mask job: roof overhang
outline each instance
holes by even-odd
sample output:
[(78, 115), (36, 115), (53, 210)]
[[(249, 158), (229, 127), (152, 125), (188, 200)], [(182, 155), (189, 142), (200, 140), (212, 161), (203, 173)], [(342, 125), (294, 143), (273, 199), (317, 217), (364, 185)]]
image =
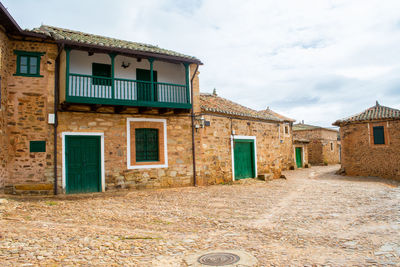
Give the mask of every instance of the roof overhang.
[(128, 56), (139, 58), (152, 58), (164, 61), (176, 63), (185, 63), (203, 65), (203, 64), (200, 60), (183, 58), (181, 57), (156, 53), (135, 50), (123, 48), (104, 46), (94, 44), (90, 44), (84, 43), (68, 40), (57, 40), (56, 43), (74, 49), (89, 51), (105, 53), (116, 53)]

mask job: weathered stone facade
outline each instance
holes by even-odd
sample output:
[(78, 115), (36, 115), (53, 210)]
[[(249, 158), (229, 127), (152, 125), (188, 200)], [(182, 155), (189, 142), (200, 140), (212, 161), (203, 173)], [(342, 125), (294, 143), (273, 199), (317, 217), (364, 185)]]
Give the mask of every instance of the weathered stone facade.
[[(117, 188), (153, 188), (187, 186), (194, 184), (192, 138), (192, 118), (189, 109), (157, 108), (152, 109), (132, 107), (117, 109), (111, 105), (65, 103), (65, 99), (55, 102), (62, 86), (66, 87), (67, 63), (64, 59), (65, 51), (47, 36), (36, 33), (21, 38), (20, 34), (27, 34), (20, 31), (14, 35), (0, 31), (0, 70), (1, 80), (0, 145), (0, 188), (7, 187), (7, 192), (14, 193), (19, 190), (35, 190), (51, 192), (56, 180), (58, 193), (66, 193), (66, 161), (66, 137), (74, 135), (91, 135), (101, 136), (101, 178), (101, 188), (105, 190)], [(200, 103), (198, 70), (193, 80), (193, 99), (192, 104), (196, 125), (200, 116), (211, 124), (198, 128), (194, 134), (195, 142), (195, 157), (197, 172), (197, 184), (204, 185), (232, 181), (233, 177), (232, 150), (233, 138), (240, 136), (249, 136), (255, 139), (256, 145), (257, 173), (265, 175), (269, 178), (279, 178), (282, 171), (294, 165), (292, 123), (278, 118), (261, 116), (257, 111), (252, 111), (252, 117), (204, 112)], [(161, 156), (153, 162), (137, 162), (135, 158), (135, 128), (156, 128), (160, 133), (158, 137)], [(40, 52), (40, 75), (16, 75), (17, 65), (17, 57), (14, 51)], [(30, 151), (31, 141), (45, 141), (45, 152)], [(196, 64), (190, 63), (187, 84), (197, 68)], [(56, 125), (50, 121), (50, 116), (56, 114)], [(173, 64), (183, 64), (178, 62), (174, 58)], [(55, 83), (58, 77), (59, 84)]]
[[(186, 115), (177, 116), (173, 115), (168, 116), (144, 115), (134, 114), (132, 108), (132, 114), (113, 114), (70, 112), (59, 112), (58, 141), (58, 185), (63, 186), (62, 179), (63, 168), (62, 157), (62, 133), (104, 133), (104, 161), (106, 189), (119, 188), (152, 188), (169, 187), (188, 186), (192, 184), (193, 170), (192, 164), (191, 141), (191, 124), (190, 117)], [(127, 118), (162, 118), (167, 120), (167, 131), (168, 167), (164, 168), (155, 168), (137, 169), (131, 170), (127, 169)]]
[[(347, 175), (375, 176), (400, 180), (400, 120), (390, 120), (386, 121), (381, 121), (358, 123), (354, 123), (341, 125), (340, 132), (342, 147), (342, 167)], [(387, 129), (386, 133), (387, 143), (383, 145), (374, 145), (371, 132), (372, 127), (376, 125), (382, 125), (383, 124)]]
[(281, 128), (279, 123), (231, 117), (214, 114), (204, 114), (204, 120), (210, 121), (210, 125), (197, 130), (198, 141), (196, 157), (198, 169), (198, 184), (205, 185), (227, 182), (234, 180), (232, 173), (232, 148), (232, 137), (232, 130), (236, 136), (244, 136), (255, 137), (256, 141), (257, 157), (257, 174), (271, 174), (271, 178), (279, 178), (283, 169), (286, 169), (293, 164), (292, 141), (290, 136), (280, 138), (280, 132)]
[(11, 71), (8, 67), (8, 61), (10, 57), (9, 53), (10, 53), (9, 43), (10, 43), (3, 29), (0, 29), (0, 75), (1, 79), (0, 82), (1, 96), (0, 103), (1, 107), (0, 112), (0, 188), (4, 187), (5, 180), (8, 174), (7, 170), (8, 156), (7, 157), (8, 149), (8, 135), (6, 126), (7, 124), (6, 115), (7, 117), (7, 98), (8, 86), (7, 81)]
[[(1, 155), (2, 163), (2, 175), (3, 181), (2, 186), (6, 186), (11, 184), (30, 183), (52, 183), (53, 178), (53, 151), (52, 140), (53, 127), (47, 123), (47, 114), (54, 113), (54, 82), (55, 60), (57, 53), (57, 46), (53, 44), (44, 43), (32, 41), (24, 41), (16, 39), (11, 40), (2, 32), (0, 35), (2, 39), (1, 45), (2, 105), (1, 115), (2, 145)], [(45, 52), (41, 59), (40, 73), (44, 77), (28, 77), (13, 75), (16, 71), (16, 56), (13, 50), (20, 50), (36, 52)], [(29, 142), (38, 140), (46, 142), (46, 152), (34, 153), (29, 153)]]
[(308, 162), (313, 165), (334, 164), (338, 164), (340, 161), (340, 141), (338, 141), (338, 132), (334, 130), (327, 129), (318, 127), (318, 128), (306, 130), (294, 130), (294, 138), (299, 139), (305, 139), (310, 141), (307, 147), (308, 153)]

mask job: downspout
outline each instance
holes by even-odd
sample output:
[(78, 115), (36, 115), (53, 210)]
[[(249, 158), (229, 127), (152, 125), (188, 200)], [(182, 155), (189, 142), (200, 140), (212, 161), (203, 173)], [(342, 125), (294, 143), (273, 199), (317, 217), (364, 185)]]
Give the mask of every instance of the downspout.
[(54, 189), (54, 195), (58, 195), (58, 186), (57, 159), (57, 138), (58, 114), (57, 116), (59, 97), (59, 80), (60, 62), (60, 58), (61, 52), (64, 46), (62, 45), (58, 45), (58, 54), (56, 58), (55, 65), (55, 81), (54, 102), (54, 138), (53, 142), (54, 146), (53, 151), (54, 149)]
[(199, 65), (198, 63), (194, 72), (190, 82), (191, 84), (191, 101), (192, 105), (191, 114), (192, 134), (192, 149), (193, 167), (193, 186), (195, 186), (197, 185), (196, 178), (196, 170), (195, 145), (195, 127), (194, 122), (195, 116), (193, 104), (193, 98), (194, 100), (193, 93), (193, 81), (197, 72)]

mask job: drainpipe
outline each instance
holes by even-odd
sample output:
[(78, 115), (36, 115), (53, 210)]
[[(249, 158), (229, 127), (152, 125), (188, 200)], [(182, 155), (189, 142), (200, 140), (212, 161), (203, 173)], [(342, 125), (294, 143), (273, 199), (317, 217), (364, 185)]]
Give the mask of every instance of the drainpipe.
[(197, 72), (199, 66), (197, 63), (196, 68), (190, 81), (191, 85), (191, 101), (192, 105), (191, 114), (192, 134), (192, 149), (193, 167), (193, 186), (195, 186), (197, 185), (196, 178), (196, 167), (195, 148), (195, 127), (194, 123), (195, 115), (193, 105), (193, 81)]
[(59, 80), (60, 62), (60, 58), (61, 52), (63, 49), (63, 45), (59, 45), (58, 48), (58, 54), (56, 58), (55, 65), (55, 80), (54, 101), (54, 115), (55, 119), (54, 124), (54, 138), (53, 142), (54, 146), (53, 151), (54, 149), (54, 187), (54, 195), (58, 195), (58, 186), (57, 159), (57, 138), (58, 114), (57, 116), (59, 97)]

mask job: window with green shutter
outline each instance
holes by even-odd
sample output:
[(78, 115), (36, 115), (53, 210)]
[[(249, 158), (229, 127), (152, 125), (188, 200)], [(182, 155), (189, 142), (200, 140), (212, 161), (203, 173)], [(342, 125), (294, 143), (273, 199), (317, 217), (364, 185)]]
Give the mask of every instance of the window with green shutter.
[(92, 84), (95, 85), (100, 85), (111, 86), (111, 76), (111, 65), (108, 64), (92, 63), (92, 75), (98, 77), (103, 77), (106, 79), (98, 78), (93, 78)]
[(135, 131), (135, 136), (136, 158), (136, 162), (144, 162), (159, 161), (159, 146), (158, 129), (146, 128), (136, 128)]
[(384, 130), (384, 126), (374, 126), (373, 129), (374, 144), (385, 144)]
[(43, 77), (40, 73), (40, 64), (41, 56), (45, 55), (44, 54), (43, 52), (32, 52), (15, 50), (13, 53), (17, 55), (16, 64), (16, 73), (13, 75), (18, 76), (39, 77)]

